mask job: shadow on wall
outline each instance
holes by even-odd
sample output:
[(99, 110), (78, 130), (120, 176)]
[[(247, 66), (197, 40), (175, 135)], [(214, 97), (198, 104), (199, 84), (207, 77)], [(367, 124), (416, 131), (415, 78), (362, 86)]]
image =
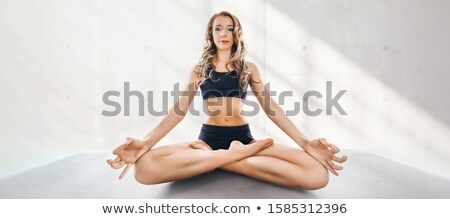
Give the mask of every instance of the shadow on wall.
[[(332, 80), (337, 89), (348, 89), (343, 105), (349, 116), (341, 116), (302, 118), (293, 118), (297, 124), (304, 123), (313, 134), (331, 136), (346, 148), (371, 149), (379, 150), (386, 156), (425, 171), (449, 178), (450, 174), (445, 167), (449, 166), (450, 150), (443, 142), (450, 142), (449, 122), (446, 111), (448, 103), (441, 101), (434, 93), (449, 93), (446, 84), (450, 76), (442, 73), (450, 70), (449, 64), (444, 64), (444, 53), (439, 60), (432, 59), (434, 52), (443, 54), (442, 46), (446, 47), (450, 45), (441, 35), (449, 35), (449, 31), (438, 36), (439, 30), (431, 22), (439, 20), (439, 16), (447, 16), (442, 9), (426, 7), (423, 17), (424, 23), (418, 26), (408, 18), (408, 10), (422, 10), (423, 3), (413, 2), (401, 7), (396, 3), (386, 4), (379, 2), (372, 2), (370, 6), (360, 5), (356, 2), (350, 3), (335, 2), (328, 4), (313, 2), (283, 1), (266, 1), (264, 29), (260, 30), (265, 36), (265, 56), (255, 56), (260, 63), (264, 63), (266, 77), (283, 89), (302, 93), (308, 90), (323, 87), (324, 81)], [(417, 46), (419, 42), (431, 38), (437, 42)], [(411, 33), (427, 32), (432, 35), (415, 35)], [(324, 108), (320, 101), (312, 103), (317, 107)], [(425, 83), (430, 90), (422, 89)], [(316, 124), (326, 124), (325, 128)]]

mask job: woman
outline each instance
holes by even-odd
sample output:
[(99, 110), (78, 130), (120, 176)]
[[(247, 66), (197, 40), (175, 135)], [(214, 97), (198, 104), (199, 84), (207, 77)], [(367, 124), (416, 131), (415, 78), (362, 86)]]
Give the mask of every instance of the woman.
[[(338, 166), (334, 162), (342, 163), (348, 158), (335, 156), (340, 151), (337, 147), (323, 139), (308, 140), (294, 125), (275, 101), (268, 95), (256, 65), (245, 60), (245, 47), (242, 37), (242, 30), (239, 20), (228, 12), (223, 11), (213, 15), (208, 24), (206, 34), (206, 42), (201, 60), (190, 72), (190, 77), (183, 95), (159, 124), (145, 136), (143, 140), (134, 139), (129, 137), (125, 143), (116, 148), (112, 153), (118, 156), (113, 160), (106, 161), (114, 168), (119, 169), (126, 165), (119, 178), (122, 179), (134, 163), (135, 167), (135, 179), (142, 184), (157, 184), (192, 177), (219, 168), (224, 170), (241, 174), (260, 180), (279, 185), (305, 189), (318, 189), (328, 185), (328, 170), (338, 176), (337, 170), (343, 170), (342, 166)], [(247, 87), (250, 87), (267, 116), (292, 139), (296, 142), (301, 149), (286, 146), (276, 143), (272, 139), (256, 140), (252, 137), (249, 126), (246, 120), (241, 114), (246, 93)], [(207, 115), (197, 140), (154, 148), (152, 147), (180, 122), (185, 116), (198, 88), (200, 88), (207, 110)]]

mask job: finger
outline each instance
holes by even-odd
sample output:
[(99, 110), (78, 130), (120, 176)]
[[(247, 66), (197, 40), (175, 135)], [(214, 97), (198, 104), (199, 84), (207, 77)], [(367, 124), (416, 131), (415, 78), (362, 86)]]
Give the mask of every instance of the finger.
[(108, 164), (115, 163), (119, 162), (120, 160), (119, 156), (117, 156), (114, 160), (110, 159), (107, 160), (107, 162)]
[(120, 175), (119, 178), (120, 180), (123, 179), (131, 167), (133, 165), (130, 163), (129, 162), (123, 171)]
[(114, 150), (113, 151), (114, 156), (115, 155), (119, 155), (120, 153), (128, 144), (125, 143), (121, 145)]
[(325, 161), (324, 165), (330, 172), (337, 176), (340, 175), (336, 172), (337, 171), (332, 168), (334, 167), (332, 167), (326, 162)]
[(123, 167), (126, 163), (123, 161), (119, 161), (121, 162), (118, 162), (110, 164), (112, 168), (117, 169), (119, 169)]
[(345, 162), (347, 160), (347, 156), (343, 156), (340, 158), (336, 156), (333, 156), (332, 159), (334, 161), (341, 163)]
[(325, 138), (319, 138), (318, 140), (320, 144), (319, 145), (323, 148), (331, 151), (330, 146), (329, 148), (329, 144)]
[(108, 159), (107, 162), (110, 163), (116, 163), (122, 160), (119, 158), (121, 157), (117, 156), (113, 159)]
[(128, 137), (127, 136), (126, 141), (113, 151), (114, 156), (115, 155), (119, 155), (122, 150), (129, 145), (134, 141), (134, 139), (130, 137)]
[(339, 153), (340, 151), (340, 149), (336, 146), (332, 144), (328, 144), (327, 146), (331, 149), (333, 153)]
[(328, 161), (327, 162), (333, 169), (338, 170), (343, 170), (343, 166), (340, 166), (335, 164), (331, 161), (326, 160)]

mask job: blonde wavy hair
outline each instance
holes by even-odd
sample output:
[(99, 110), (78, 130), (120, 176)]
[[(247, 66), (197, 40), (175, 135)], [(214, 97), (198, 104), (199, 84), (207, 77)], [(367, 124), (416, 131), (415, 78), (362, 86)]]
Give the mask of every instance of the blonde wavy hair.
[(210, 19), (208, 23), (205, 35), (206, 42), (203, 47), (203, 53), (201, 58), (199, 62), (195, 67), (195, 72), (200, 75), (199, 77), (198, 86), (202, 85), (206, 80), (212, 78), (212, 71), (216, 68), (213, 62), (217, 52), (217, 48), (214, 42), (213, 35), (213, 23), (216, 17), (221, 16), (227, 16), (231, 18), (233, 22), (233, 40), (234, 40), (231, 51), (231, 55), (230, 59), (226, 65), (228, 71), (230, 71), (227, 66), (231, 66), (234, 70), (239, 76), (239, 80), (240, 88), (245, 91), (248, 87), (249, 81), (249, 75), (250, 73), (245, 61), (246, 49), (245, 43), (243, 39), (243, 33), (241, 25), (237, 17), (226, 11), (222, 11), (213, 15)]

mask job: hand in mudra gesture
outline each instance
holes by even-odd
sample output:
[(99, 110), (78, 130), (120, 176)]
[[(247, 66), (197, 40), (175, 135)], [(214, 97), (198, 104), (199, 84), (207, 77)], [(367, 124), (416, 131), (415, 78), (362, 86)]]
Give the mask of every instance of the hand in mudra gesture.
[(113, 154), (118, 156), (114, 159), (108, 159), (107, 162), (111, 167), (115, 169), (119, 169), (126, 165), (126, 166), (120, 175), (118, 179), (123, 179), (126, 174), (132, 166), (142, 155), (151, 148), (147, 145), (146, 145), (144, 141), (135, 139), (128, 136), (125, 143), (122, 144), (114, 150), (113, 149)]
[(325, 138), (321, 138), (310, 141), (305, 147), (305, 151), (317, 160), (331, 172), (335, 175), (337, 176), (339, 175), (336, 170), (341, 170), (344, 168), (343, 167), (335, 164), (334, 162), (342, 163), (346, 161), (347, 160), (347, 156), (338, 157), (335, 154), (339, 153), (340, 149), (334, 145), (330, 143), (328, 143)]

